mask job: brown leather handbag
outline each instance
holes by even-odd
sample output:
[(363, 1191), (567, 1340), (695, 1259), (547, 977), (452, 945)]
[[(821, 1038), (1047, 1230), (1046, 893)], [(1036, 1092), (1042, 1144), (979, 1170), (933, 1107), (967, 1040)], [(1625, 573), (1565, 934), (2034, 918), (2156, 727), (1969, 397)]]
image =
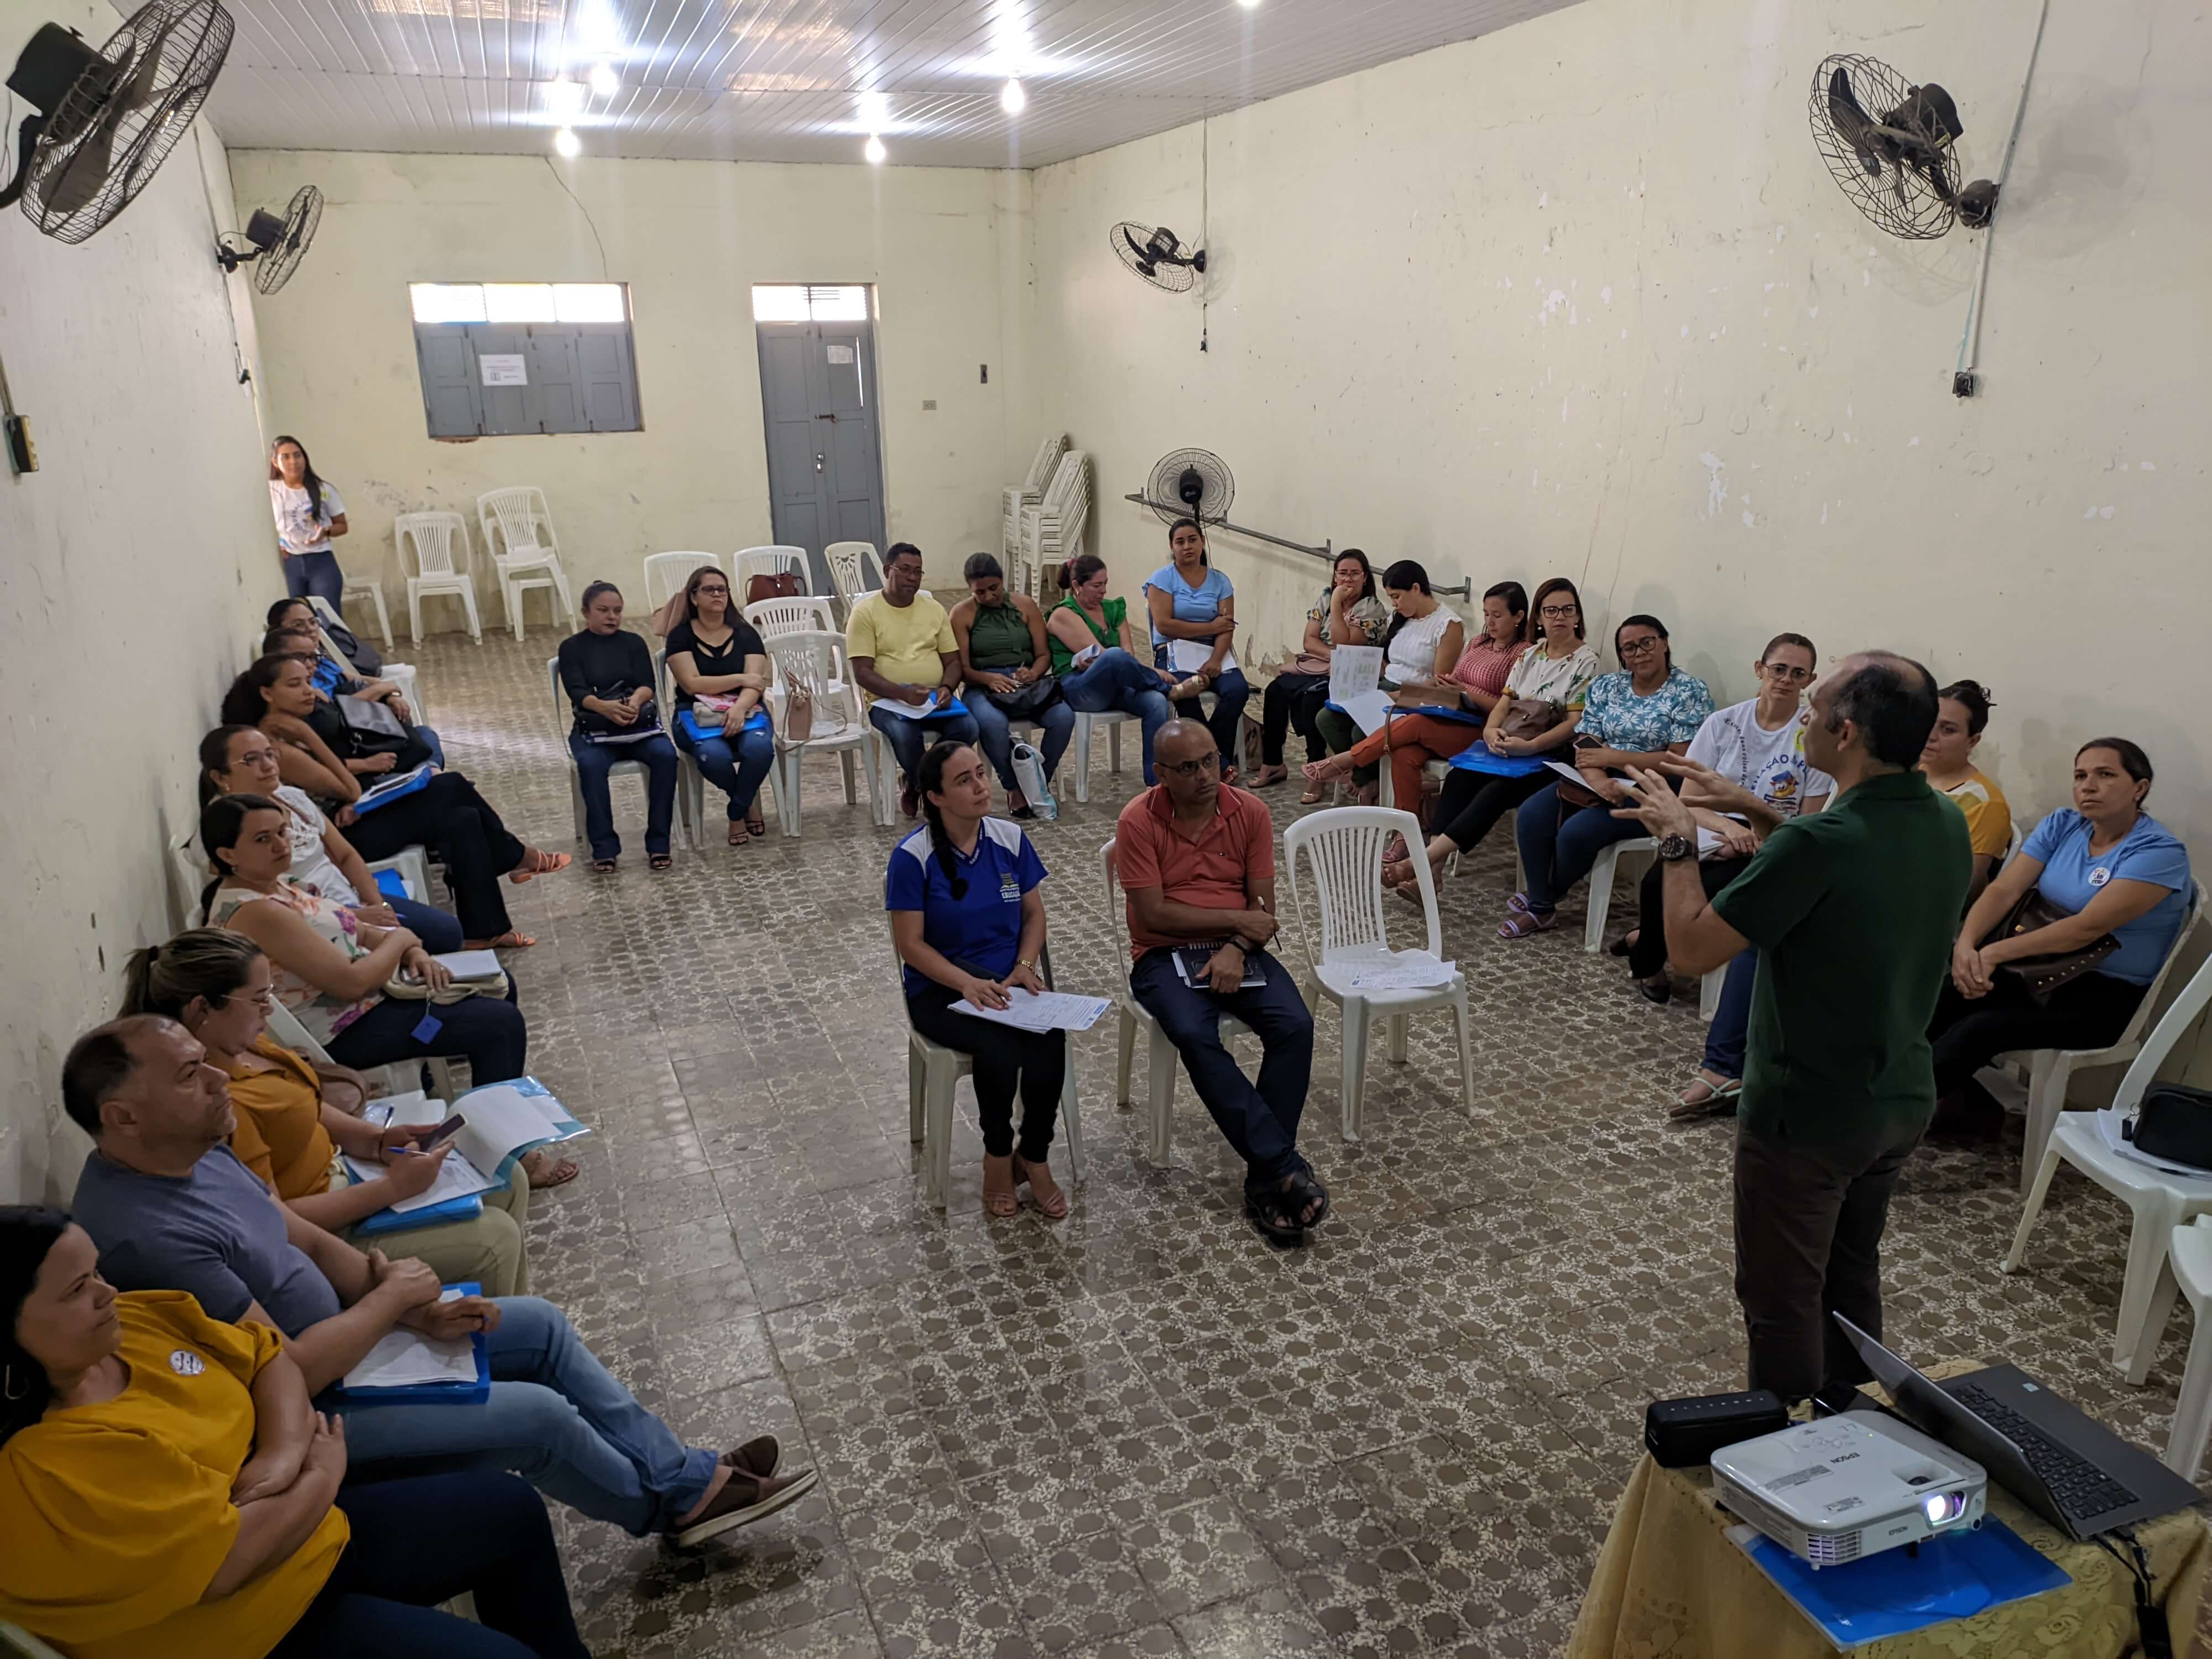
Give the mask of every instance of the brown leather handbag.
[(799, 597), (801, 592), (798, 574), (787, 570), (778, 573), (757, 573), (748, 578), (745, 603), (749, 605), (768, 599)]
[(1499, 734), (1505, 738), (1532, 739), (1551, 732), (1567, 717), (1568, 711), (1565, 704), (1540, 698), (1514, 697), (1510, 702)]
[[(2001, 964), (1996, 972), (2014, 975), (2034, 1003), (2044, 1006), (2057, 989), (2097, 968), (2121, 948), (2118, 939), (2109, 932), (2083, 948), (2069, 952), (2017, 959)], [(2069, 918), (2072, 914), (2056, 906), (2036, 888), (2031, 887), (1998, 925), (1980, 942), (1984, 946), (2046, 927)]]

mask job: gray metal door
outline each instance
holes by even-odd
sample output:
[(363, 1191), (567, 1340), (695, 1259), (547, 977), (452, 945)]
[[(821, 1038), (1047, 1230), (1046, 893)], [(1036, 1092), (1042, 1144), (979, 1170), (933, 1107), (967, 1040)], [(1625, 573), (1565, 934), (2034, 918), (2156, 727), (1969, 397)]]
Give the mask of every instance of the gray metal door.
[(757, 325), (774, 538), (778, 544), (806, 548), (813, 572), (812, 592), (831, 592), (822, 550), (833, 542), (860, 539), (884, 548), (884, 522), (878, 410), (879, 403), (872, 354), (872, 324), (859, 323), (764, 323)]

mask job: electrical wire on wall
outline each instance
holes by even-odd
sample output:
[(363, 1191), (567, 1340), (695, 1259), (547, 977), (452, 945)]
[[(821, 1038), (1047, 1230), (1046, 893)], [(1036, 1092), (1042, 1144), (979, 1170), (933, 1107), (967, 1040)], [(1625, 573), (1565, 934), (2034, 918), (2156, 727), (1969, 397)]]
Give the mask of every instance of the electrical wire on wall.
[[(1954, 371), (1954, 391), (1959, 396), (1972, 395), (1978, 358), (1978, 349), (1995, 224), (1984, 228), (1979, 263)], [(2050, 0), (2043, 0), (2015, 109), (2015, 114), (1995, 180), (2000, 202), (2020, 136), (2028, 91), (2049, 15)]]
[[(1199, 246), (1201, 250), (1210, 247), (1210, 118), (1201, 117), (1201, 226)], [(1201, 274), (1200, 289), (1201, 300), (1201, 354), (1209, 351), (1208, 331), (1209, 286)]]

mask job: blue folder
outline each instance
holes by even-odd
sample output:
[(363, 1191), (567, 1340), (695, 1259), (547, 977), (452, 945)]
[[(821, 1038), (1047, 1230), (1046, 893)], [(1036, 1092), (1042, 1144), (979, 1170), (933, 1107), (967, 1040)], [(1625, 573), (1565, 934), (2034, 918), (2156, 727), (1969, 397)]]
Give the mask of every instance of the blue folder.
[[(477, 1376), (472, 1383), (422, 1384), (392, 1388), (353, 1389), (340, 1383), (333, 1391), (350, 1410), (386, 1404), (441, 1403), (481, 1403), (489, 1398), (490, 1382), (486, 1334), (479, 1329), (470, 1337)], [(441, 1287), (466, 1296), (481, 1294), (480, 1282), (464, 1282)]]
[(1913, 1550), (1899, 1547), (1856, 1562), (1818, 1569), (1761, 1534), (1743, 1547), (1753, 1563), (1840, 1649), (1973, 1616), (1986, 1609), (2063, 1587), (2071, 1577), (1991, 1516), (1978, 1529), (1932, 1539)]
[(1404, 712), (1466, 725), (1482, 726), (1486, 720), (1486, 714), (1462, 708), (1440, 706), (1421, 706)]
[(398, 869), (387, 868), (374, 872), (375, 883), (380, 892), (387, 899), (410, 900), (415, 896), (408, 889), (404, 878)]
[(482, 1195), (472, 1194), (404, 1212), (387, 1208), (378, 1212), (353, 1224), (351, 1231), (356, 1236), (377, 1236), (405, 1231), (440, 1223), (475, 1219), (482, 1214)]
[(1543, 770), (1547, 765), (1546, 758), (1534, 756), (1502, 756), (1492, 750), (1484, 740), (1478, 738), (1449, 759), (1449, 765), (1457, 769), (1505, 777), (1528, 776)]
[[(679, 710), (677, 716), (678, 724), (684, 734), (695, 744), (711, 739), (725, 738), (727, 735), (726, 727), (702, 727), (697, 723), (693, 708), (688, 707)], [(757, 708), (749, 713), (740, 729), (740, 733), (769, 730), (772, 724), (766, 709)]]
[(431, 763), (424, 763), (381, 793), (367, 794), (354, 805), (356, 815), (374, 811), (389, 802), (404, 798), (427, 787), (435, 770)]

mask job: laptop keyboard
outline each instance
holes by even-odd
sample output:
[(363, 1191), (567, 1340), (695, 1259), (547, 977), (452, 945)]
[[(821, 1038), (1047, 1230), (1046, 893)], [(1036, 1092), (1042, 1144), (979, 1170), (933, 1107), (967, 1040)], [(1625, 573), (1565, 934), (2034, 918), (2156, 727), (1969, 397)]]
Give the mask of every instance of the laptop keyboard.
[(2085, 1459), (2051, 1440), (2017, 1412), (2002, 1404), (1978, 1385), (1968, 1384), (1950, 1389), (1953, 1397), (1971, 1408), (1984, 1422), (2012, 1441), (2047, 1487), (2061, 1511), (2078, 1520), (2097, 1516), (2136, 1502), (2136, 1494)]

